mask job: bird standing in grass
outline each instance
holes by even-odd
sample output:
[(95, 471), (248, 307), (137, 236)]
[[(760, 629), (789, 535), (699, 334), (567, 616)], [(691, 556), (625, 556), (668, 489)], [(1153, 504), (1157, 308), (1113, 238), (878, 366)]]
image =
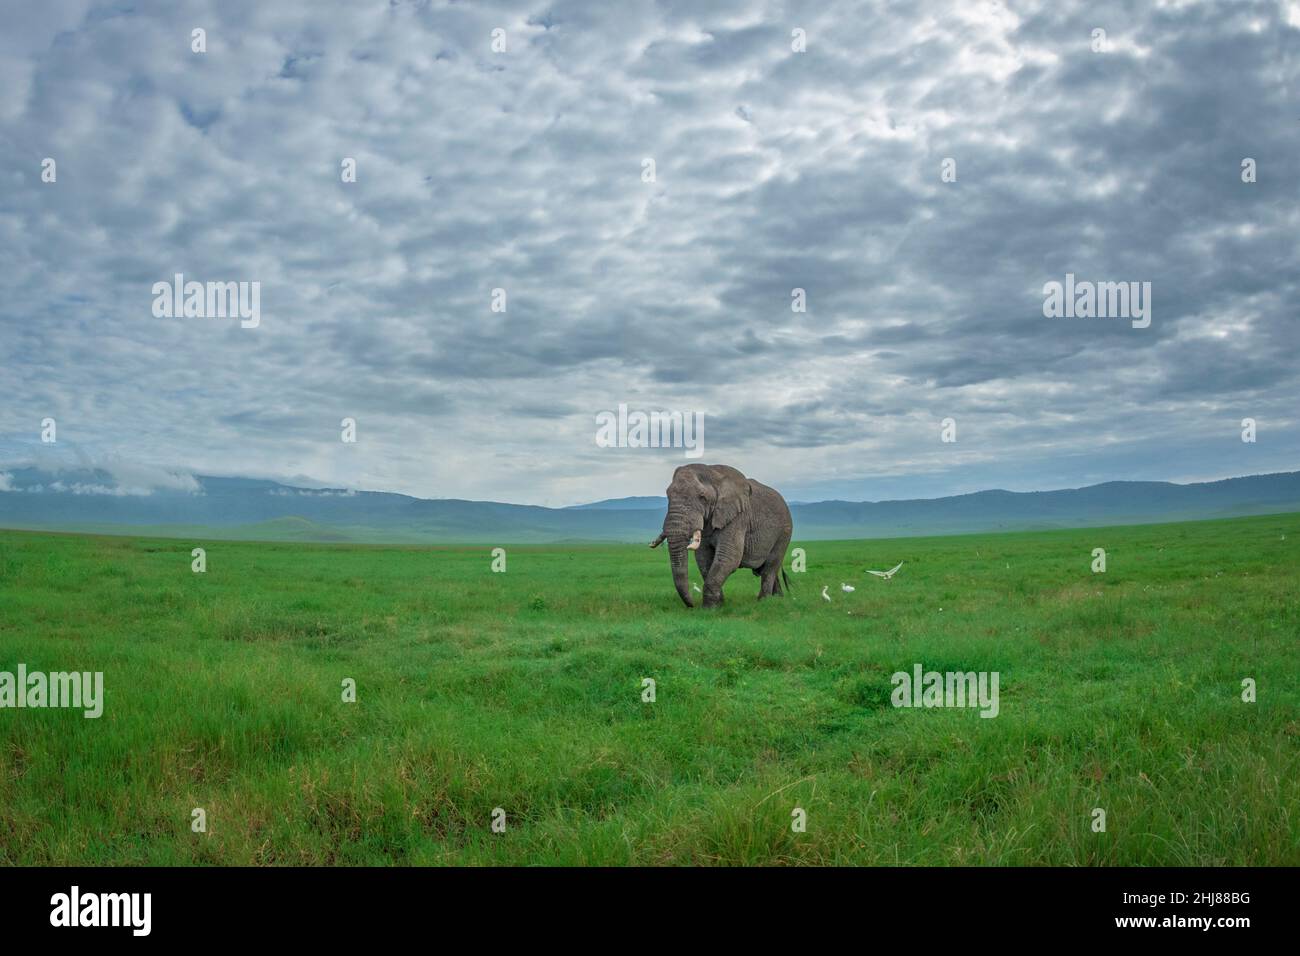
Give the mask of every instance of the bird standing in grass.
[(847, 593), (851, 593), (855, 591), (854, 587), (843, 582), (841, 584), (841, 590)]
[(830, 603), (831, 599), (828, 593), (828, 586), (823, 586), (821, 593), (821, 597), (826, 601)]

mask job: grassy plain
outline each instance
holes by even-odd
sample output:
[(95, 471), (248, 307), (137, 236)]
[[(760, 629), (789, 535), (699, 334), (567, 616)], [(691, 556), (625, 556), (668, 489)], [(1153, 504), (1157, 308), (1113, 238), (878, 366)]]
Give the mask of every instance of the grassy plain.
[[(492, 573), (490, 550), (99, 537), (0, 531), (0, 670), (103, 671), (106, 705), (99, 720), (68, 710), (0, 709), (0, 864), (1079, 864), (1300, 864), (1300, 514), (1212, 522), (959, 537), (804, 543), (808, 564), (790, 598), (756, 602), (757, 578), (735, 574), (722, 609), (687, 611), (674, 595), (664, 554), (639, 546), (508, 547), (506, 573)], [(926, 670), (999, 672), (1001, 713), (891, 707), (892, 672)], [(906, 562), (889, 583), (862, 573)], [(190, 570), (194, 546), (207, 548), (207, 572)], [(1258, 701), (1242, 702), (1242, 679), (1257, 681)], [(1090, 571), (1096, 547), (1107, 550), (1106, 573)], [(192, 809), (206, 810), (207, 832), (192, 832)], [(791, 830), (795, 807), (807, 812), (806, 833)], [(1094, 807), (1106, 810), (1106, 832), (1093, 832)], [(356, 681), (356, 703), (341, 700), (346, 678)], [(656, 681), (654, 703), (642, 702), (645, 677)], [(505, 811), (505, 832), (490, 828), (496, 807)]]

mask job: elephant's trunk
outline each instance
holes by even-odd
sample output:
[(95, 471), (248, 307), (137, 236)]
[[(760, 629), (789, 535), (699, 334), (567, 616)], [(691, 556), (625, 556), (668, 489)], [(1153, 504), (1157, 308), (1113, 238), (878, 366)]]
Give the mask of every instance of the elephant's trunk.
[(680, 502), (670, 499), (668, 511), (662, 527), (663, 535), (667, 541), (674, 584), (681, 599), (687, 607), (694, 607), (690, 592), (688, 561), (688, 550), (698, 549), (702, 524), (700, 517)]
[(688, 607), (694, 607), (689, 588), (689, 578), (687, 558), (687, 540), (681, 536), (671, 536), (668, 543), (671, 568), (675, 587), (683, 603)]

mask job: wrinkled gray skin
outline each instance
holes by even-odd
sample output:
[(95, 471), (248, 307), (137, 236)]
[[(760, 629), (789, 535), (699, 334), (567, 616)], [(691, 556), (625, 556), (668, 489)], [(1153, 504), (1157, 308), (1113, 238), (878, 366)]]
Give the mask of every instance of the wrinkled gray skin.
[(693, 607), (688, 576), (687, 551), (695, 549), (696, 563), (704, 580), (703, 606), (707, 608), (723, 603), (722, 589), (727, 578), (740, 567), (749, 568), (762, 579), (758, 598), (783, 594), (780, 582), (784, 557), (792, 535), (792, 518), (787, 504), (777, 491), (747, 478), (736, 469), (723, 465), (690, 464), (678, 468), (667, 491), (668, 507), (661, 534), (649, 547), (654, 548), (667, 539), (674, 583), (679, 596), (688, 607)]

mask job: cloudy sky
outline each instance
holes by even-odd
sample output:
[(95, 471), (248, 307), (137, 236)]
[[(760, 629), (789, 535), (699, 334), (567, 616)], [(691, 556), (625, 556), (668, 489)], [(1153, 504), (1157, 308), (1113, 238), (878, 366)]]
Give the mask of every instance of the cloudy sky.
[[(0, 66), (0, 464), (93, 462), (146, 482), (169, 471), (310, 478), (347, 487), (556, 505), (663, 490), (682, 451), (596, 447), (596, 414), (618, 406), (704, 413), (706, 460), (733, 464), (798, 499), (924, 497), (998, 487), (1032, 491), (1120, 479), (1198, 480), (1300, 468), (1300, 205), (1300, 2), (660, 2), (129, 2), (6, 4)], [(1081, 280), (1151, 282), (1151, 327), (1120, 319), (1043, 317), (1043, 285), (1072, 273)], [(191, 280), (260, 282), (260, 321), (154, 316), (152, 285), (178, 273)], [(57, 420), (57, 445), (40, 444), (43, 418)], [(342, 418), (357, 420), (357, 442), (340, 441)], [(1244, 417), (1257, 420), (1258, 442), (1240, 441)], [(957, 442), (941, 442), (942, 419), (955, 420)], [(342, 182), (343, 159), (356, 160), (356, 183)], [(791, 311), (794, 288), (806, 290), (807, 311)], [(1255, 159), (1257, 182), (1242, 182), (1244, 158)], [(492, 312), (493, 289), (506, 290), (506, 312)], [(194, 29), (206, 31), (206, 53), (192, 51)]]

